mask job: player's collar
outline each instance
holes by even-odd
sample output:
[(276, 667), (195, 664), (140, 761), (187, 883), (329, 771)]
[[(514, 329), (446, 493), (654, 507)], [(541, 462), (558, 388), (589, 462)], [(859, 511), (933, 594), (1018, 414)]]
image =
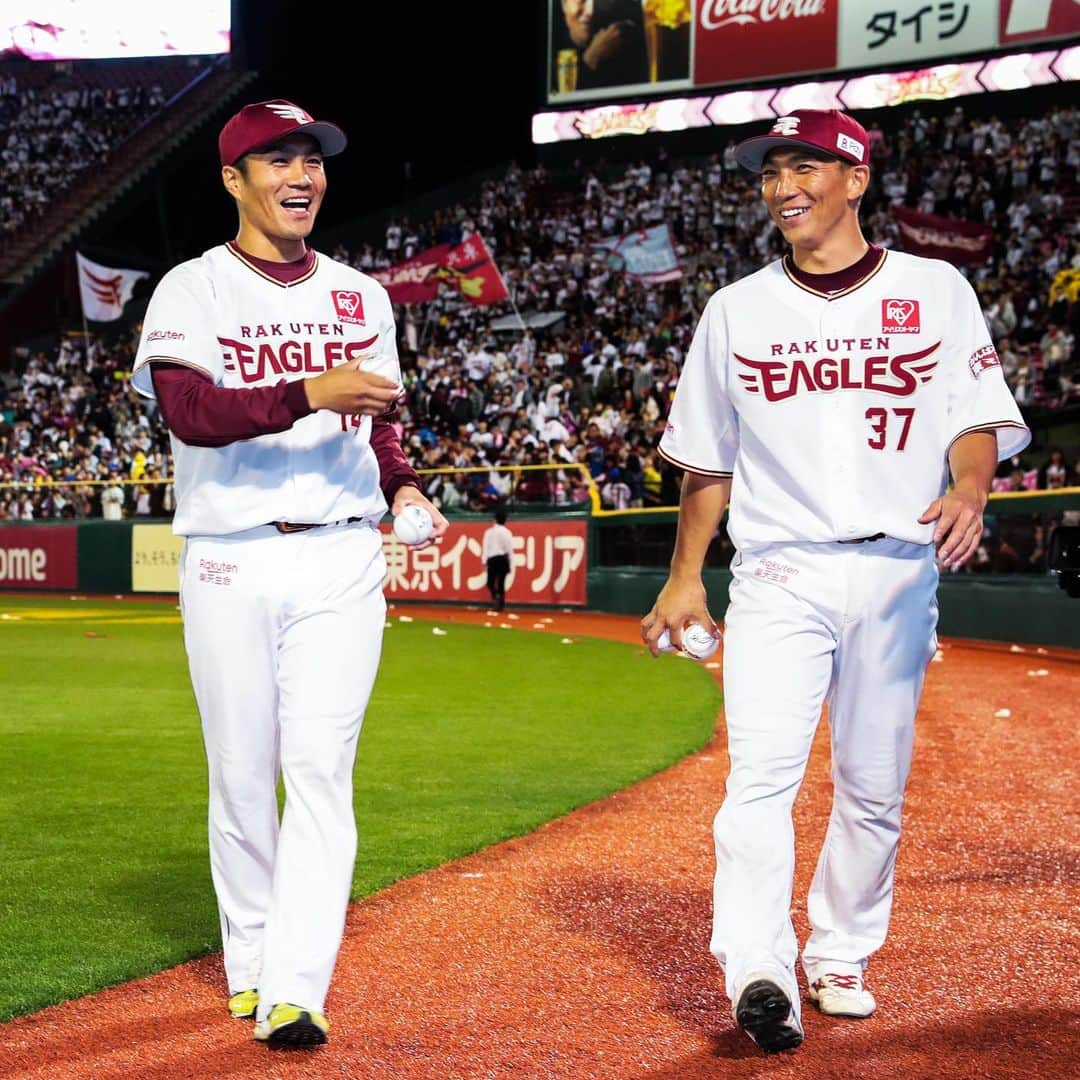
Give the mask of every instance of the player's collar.
[(232, 255), (258, 275), (282, 287), (289, 287), (305, 280), (314, 274), (318, 260), (315, 252), (309, 248), (301, 259), (290, 262), (276, 262), (257, 257), (243, 250), (233, 241), (228, 241), (226, 247)]
[(885, 249), (872, 244), (858, 261), (842, 270), (830, 273), (820, 274), (809, 273), (798, 268), (789, 254), (785, 255), (782, 261), (783, 268), (789, 279), (799, 287), (818, 296), (831, 300), (846, 295), (862, 286), (878, 273), (884, 264), (887, 253)]

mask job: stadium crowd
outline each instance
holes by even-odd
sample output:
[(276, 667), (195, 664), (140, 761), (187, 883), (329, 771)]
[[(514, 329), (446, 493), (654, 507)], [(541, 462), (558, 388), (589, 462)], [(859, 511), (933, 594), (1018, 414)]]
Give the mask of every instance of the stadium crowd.
[(85, 81), (70, 80), (57, 87), (20, 87), (16, 74), (0, 75), (0, 238), (32, 225), (34, 217), (40, 215), (59, 192), (71, 186), (80, 174), (102, 161), (118, 143), (165, 104), (165, 94), (161, 84), (104, 87)]
[[(505, 280), (511, 301), (480, 308), (449, 287), (424, 307), (397, 309), (406, 396), (398, 416), (403, 443), (417, 468), (451, 470), (426, 477), (429, 495), (444, 508), (481, 510), (504, 501), (574, 505), (590, 498), (583, 465), (609, 508), (675, 504), (679, 477), (655, 452), (689, 338), (710, 294), (779, 255), (782, 246), (749, 176), (737, 168), (733, 141), (707, 160), (675, 161), (660, 152), (654, 161), (582, 167), (571, 184), (538, 168), (527, 172), (512, 164), (501, 178), (484, 183), (474, 202), (447, 207), (422, 222), (399, 216), (376, 244), (336, 248), (332, 256), (369, 272), (388, 268), (433, 245), (483, 235)], [(888, 130), (872, 124), (873, 180), (861, 211), (866, 235), (886, 248), (901, 246), (892, 204), (986, 223), (993, 228), (993, 258), (966, 272), (978, 292), (1009, 383), (1021, 406), (1056, 409), (1080, 402), (1080, 232), (1076, 213), (1080, 200), (1080, 109), (1063, 106), (1024, 120), (967, 117), (960, 107), (931, 117), (913, 109)], [(0, 518), (162, 515), (171, 510), (171, 488), (155, 481), (171, 475), (167, 434), (152, 406), (135, 396), (125, 380), (137, 336), (66, 337), (55, 353), (34, 353), (2, 402), (0, 481), (70, 480), (71, 488), (0, 488)], [(600, 239), (667, 222), (682, 269), (682, 279), (650, 287), (627, 277), (589, 244)], [(1001, 490), (1080, 485), (1080, 462), (1059, 451), (1004, 463), (994, 486)], [(549, 313), (546, 328), (493, 331), (493, 319)], [(564, 463), (561, 470), (499, 471), (494, 467)], [(148, 481), (131, 487), (84, 482), (121, 479)]]

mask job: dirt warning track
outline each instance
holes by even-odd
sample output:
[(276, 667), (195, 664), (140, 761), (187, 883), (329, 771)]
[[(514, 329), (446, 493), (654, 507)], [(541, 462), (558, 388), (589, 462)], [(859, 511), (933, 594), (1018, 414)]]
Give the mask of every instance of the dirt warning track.
[[(1, 1025), (0, 1077), (171, 1078), (175, 1077), (562, 1078), (820, 1077), (825, 1078), (1050, 1078), (1074, 1076), (1079, 1051), (1076, 809), (1080, 654), (947, 641), (927, 677), (908, 797), (891, 937), (869, 968), (879, 1012), (863, 1022), (825, 1019), (804, 1003), (806, 1043), (796, 1052), (766, 1059), (734, 1025), (708, 945), (712, 859), (710, 824), (721, 798), (727, 765), (722, 728), (706, 748), (662, 773), (516, 839), (401, 883), (353, 905), (327, 1009), (332, 1023), (330, 1045), (314, 1053), (274, 1054), (250, 1041), (250, 1025), (227, 1018), (220, 957), (211, 957)], [(830, 804), (827, 732), (822, 724), (795, 812), (799, 849), (794, 911), (801, 940), (806, 935), (805, 898)], [(636, 618), (562, 612), (542, 632), (638, 641)], [(481, 611), (408, 607), (408, 615), (444, 622), (503, 622)], [(536, 621), (524, 613), (512, 626), (526, 630)]]

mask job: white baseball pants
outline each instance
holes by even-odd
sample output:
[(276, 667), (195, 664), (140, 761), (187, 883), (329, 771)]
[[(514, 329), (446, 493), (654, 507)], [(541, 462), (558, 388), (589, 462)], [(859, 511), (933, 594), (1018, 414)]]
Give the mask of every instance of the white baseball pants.
[[(385, 572), (380, 533), (373, 524), (357, 523), (283, 535), (270, 525), (223, 537), (194, 537), (186, 542), (181, 569), (181, 600), (192, 684), (201, 716), (209, 776), (209, 840), (212, 875), (220, 912), (225, 966), (230, 993), (251, 987), (260, 990), (257, 1020), (263, 1020), (275, 1003), (286, 1002), (322, 1011), (342, 935), (357, 846), (352, 780), (357, 739), (380, 659), (386, 607), (382, 589)], [(285, 802), (279, 825), (277, 789), (279, 774), (284, 776)]]
[(750, 549), (736, 554), (724, 638), (724, 696), (731, 769), (724, 802), (714, 821), (716, 869), (711, 950), (725, 970), (727, 991), (733, 999), (747, 973), (764, 969), (780, 976), (800, 1010), (794, 971), (798, 948), (790, 916), (794, 868), (793, 804), (802, 781), (824, 701), (828, 703), (834, 798), (826, 836), (807, 901), (811, 933), (802, 957), (810, 982), (824, 970), (858, 973), (885, 938), (889, 921), (904, 792), (911, 761), (915, 716), (927, 663), (935, 652), (937, 570), (933, 547), (886, 539), (858, 544), (784, 544)]

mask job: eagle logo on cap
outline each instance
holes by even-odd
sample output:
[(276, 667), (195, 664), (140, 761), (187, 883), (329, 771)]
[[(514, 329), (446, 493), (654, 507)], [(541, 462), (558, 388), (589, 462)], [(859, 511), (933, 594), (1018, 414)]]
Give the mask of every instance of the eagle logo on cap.
[(310, 122), (310, 116), (298, 107), (294, 106), (275, 104), (270, 104), (266, 107), (278, 116), (284, 119), (294, 120), (298, 123), (305, 122)]
[(801, 118), (793, 116), (785, 116), (779, 118), (775, 123), (772, 129), (772, 133), (784, 136), (791, 136), (797, 134)]

